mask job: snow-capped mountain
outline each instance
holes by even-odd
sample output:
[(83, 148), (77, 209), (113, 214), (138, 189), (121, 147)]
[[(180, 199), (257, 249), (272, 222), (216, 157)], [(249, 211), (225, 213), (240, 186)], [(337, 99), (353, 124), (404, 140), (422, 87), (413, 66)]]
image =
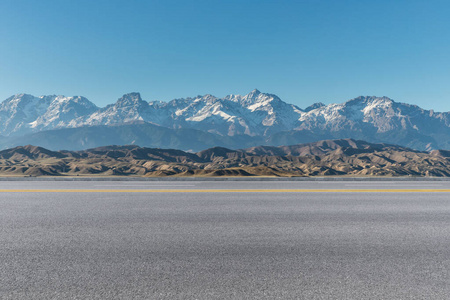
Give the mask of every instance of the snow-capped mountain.
[(418, 106), (396, 102), (386, 97), (359, 97), (340, 104), (330, 104), (316, 103), (303, 110), (294, 105), (286, 103), (275, 95), (254, 90), (246, 95), (229, 95), (223, 98), (207, 95), (191, 98), (177, 99), (167, 102), (156, 101), (148, 102), (142, 99), (139, 93), (129, 93), (120, 98), (114, 103), (100, 109), (84, 97), (45, 96), (37, 97), (24, 94), (15, 95), (3, 101), (0, 105), (0, 134), (4, 136), (19, 136), (52, 129), (75, 128), (89, 126), (130, 124), (138, 122), (151, 124), (175, 130), (190, 129), (229, 138), (258, 137), (255, 141), (261, 141), (260, 136), (269, 144), (293, 144), (328, 138), (353, 138), (364, 139), (370, 142), (384, 142), (398, 144), (424, 150), (440, 148), (445, 149), (450, 148), (450, 112), (439, 113), (422, 109)]
[[(382, 141), (404, 145), (421, 149), (448, 148), (450, 144), (450, 112), (437, 113), (432, 110), (425, 110), (415, 105), (396, 102), (386, 97), (365, 97), (361, 96), (341, 104), (332, 104), (316, 108), (303, 113), (299, 119), (300, 124), (295, 130), (307, 130), (319, 133), (327, 133), (333, 137), (342, 136), (350, 136), (370, 140)], [(423, 145), (417, 147), (418, 143)]]
[(310, 110), (302, 114), (299, 120), (301, 125), (295, 129), (316, 129), (334, 131), (348, 130), (361, 131), (369, 129), (381, 133), (397, 130), (414, 130), (418, 132), (426, 132), (438, 126), (450, 127), (450, 113), (435, 113), (432, 111), (424, 110), (417, 106), (403, 103), (398, 103), (386, 97), (362, 97), (362, 96), (340, 104), (321, 105), (320, 107)]
[(225, 136), (244, 135), (254, 136), (259, 135), (266, 135), (270, 132), (274, 132), (293, 129), (297, 124), (301, 111), (298, 107), (285, 103), (275, 95), (267, 94), (255, 90), (245, 96), (235, 95), (230, 95), (224, 98), (218, 98), (208, 94), (194, 98), (176, 99), (167, 103), (158, 101), (148, 102), (142, 100), (139, 93), (129, 93), (118, 99), (116, 103), (100, 109), (89, 115), (85, 115), (75, 120), (67, 127), (78, 127), (88, 125), (109, 125), (137, 121), (142, 121), (170, 128), (187, 128), (196, 129)]
[(57, 95), (36, 97), (25, 94), (18, 94), (3, 101), (0, 105), (0, 134), (5, 135), (17, 135), (45, 130), (60, 128), (73, 127), (77, 125), (76, 122), (77, 118), (89, 115), (98, 110), (98, 107), (87, 99), (83, 97), (76, 96), (72, 97), (56, 96)]

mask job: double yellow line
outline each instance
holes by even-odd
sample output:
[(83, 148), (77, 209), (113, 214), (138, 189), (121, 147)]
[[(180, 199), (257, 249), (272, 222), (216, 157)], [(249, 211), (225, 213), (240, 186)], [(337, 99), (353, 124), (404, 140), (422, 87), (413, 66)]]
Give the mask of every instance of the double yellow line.
[(450, 189), (0, 189), (0, 193), (449, 193)]

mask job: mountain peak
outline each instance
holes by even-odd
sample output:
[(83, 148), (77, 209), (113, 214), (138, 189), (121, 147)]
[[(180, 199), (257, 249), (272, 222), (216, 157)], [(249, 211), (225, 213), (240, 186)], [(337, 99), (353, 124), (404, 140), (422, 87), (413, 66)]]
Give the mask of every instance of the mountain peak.
[(20, 94), (16, 94), (4, 100), (3, 103), (14, 101), (20, 101), (28, 99), (32, 99), (35, 98), (35, 97), (29, 94), (21, 93)]
[(209, 103), (211, 103), (217, 100), (218, 99), (214, 96), (210, 94), (207, 94), (203, 96), (202, 95), (201, 99)]
[(395, 102), (391, 99), (385, 96), (380, 97), (374, 96), (360, 96), (345, 102), (350, 104), (355, 103), (373, 103), (375, 102), (380, 103), (391, 103)]
[(117, 100), (116, 105), (116, 106), (120, 107), (133, 106), (138, 104), (142, 102), (144, 102), (141, 97), (140, 93), (136, 92), (131, 92), (133, 93), (128, 93), (123, 95), (122, 97)]
[(316, 102), (318, 103), (315, 103), (311, 105), (304, 109), (306, 110), (303, 111), (308, 112), (315, 109), (325, 106), (326, 106), (325, 104), (321, 102)]
[(265, 95), (258, 90), (256, 89), (255, 89), (248, 94), (242, 97), (240, 103), (246, 105), (251, 105), (256, 103), (261, 97), (261, 96)]
[(257, 89), (256, 88), (250, 92), (247, 96), (251, 97), (253, 97), (251, 98), (256, 97), (262, 93)]
[(230, 94), (223, 98), (226, 100), (229, 100), (234, 102), (245, 103), (249, 103), (254, 102), (254, 98), (255, 100), (259, 95), (263, 94), (257, 89), (254, 89), (249, 93), (245, 95), (235, 94)]
[[(78, 96), (66, 97), (56, 95), (36, 97), (24, 94), (17, 94), (0, 103), (0, 135), (15, 137), (44, 130), (103, 125), (150, 123), (169, 129), (194, 129), (206, 134), (220, 135), (222, 140), (229, 139), (243, 144), (250, 140), (267, 140), (269, 144), (290, 144), (321, 139), (353, 137), (370, 141), (396, 143), (422, 149), (440, 148), (448, 149), (450, 132), (450, 113), (434, 113), (409, 104), (398, 103), (386, 97), (360, 96), (344, 103), (327, 105), (316, 103), (308, 107), (303, 111), (294, 105), (286, 103), (274, 94), (263, 93), (256, 89), (245, 95), (230, 95), (223, 98), (217, 98), (208, 94), (194, 98), (178, 99), (167, 103), (147, 102), (136, 92), (125, 94), (114, 103), (102, 108), (97, 107), (86, 99)], [(127, 134), (127, 143), (136, 143), (133, 134)], [(148, 135), (147, 139), (151, 140), (153, 135)], [(83, 145), (88, 142), (80, 140)], [(179, 135), (184, 137), (180, 130)], [(181, 144), (186, 143), (186, 138)]]
[(20, 98), (26, 96), (31, 96), (31, 95), (24, 93), (18, 93), (20, 94), (16, 94), (9, 98)]

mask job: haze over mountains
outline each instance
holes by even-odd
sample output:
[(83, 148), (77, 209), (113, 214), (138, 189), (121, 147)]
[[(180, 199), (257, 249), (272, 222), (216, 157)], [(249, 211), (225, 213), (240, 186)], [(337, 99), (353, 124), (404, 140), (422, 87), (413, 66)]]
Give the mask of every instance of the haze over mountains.
[(386, 97), (359, 97), (340, 104), (328, 104), (316, 103), (303, 109), (283, 101), (275, 95), (263, 93), (255, 90), (246, 95), (230, 95), (222, 98), (206, 95), (193, 98), (177, 99), (167, 102), (154, 101), (150, 102), (142, 100), (139, 93), (129, 93), (118, 99), (116, 103), (100, 108), (84, 97), (44, 96), (39, 97), (23, 94), (14, 95), (0, 103), (0, 147), (4, 149), (20, 145), (32, 144), (54, 150), (64, 149), (77, 150), (108, 145), (125, 145), (134, 144), (148, 147), (171, 148), (195, 151), (217, 146), (235, 149), (263, 145), (290, 145), (329, 139), (351, 138), (377, 143), (395, 144), (420, 150), (450, 149), (450, 112), (437, 113), (432, 110), (426, 110), (414, 105), (396, 102)]

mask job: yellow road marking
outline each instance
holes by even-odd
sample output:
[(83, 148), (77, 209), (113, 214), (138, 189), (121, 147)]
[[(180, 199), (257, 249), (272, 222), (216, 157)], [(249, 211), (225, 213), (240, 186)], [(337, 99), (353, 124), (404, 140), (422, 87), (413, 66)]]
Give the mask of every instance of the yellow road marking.
[(431, 193), (442, 192), (446, 193), (450, 192), (450, 189), (0, 189), (0, 193), (380, 193), (378, 192), (387, 193)]

